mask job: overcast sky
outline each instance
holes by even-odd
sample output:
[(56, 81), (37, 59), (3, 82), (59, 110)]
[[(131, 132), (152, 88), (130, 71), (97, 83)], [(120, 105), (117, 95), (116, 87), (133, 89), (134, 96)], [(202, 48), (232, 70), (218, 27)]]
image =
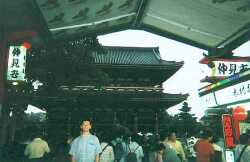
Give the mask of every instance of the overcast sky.
[[(150, 33), (142, 31), (131, 30), (127, 30), (121, 32), (113, 33), (97, 37), (102, 45), (113, 46), (120, 46), (143, 47), (159, 47), (161, 56), (164, 60), (171, 61), (184, 61), (185, 63), (183, 67), (174, 75), (163, 84), (165, 92), (170, 93), (183, 93), (181, 94), (189, 93), (188, 102), (190, 107), (192, 107), (192, 112), (199, 118), (203, 115), (206, 108), (202, 106), (198, 96), (198, 89), (205, 85), (200, 83), (201, 79), (209, 73), (209, 68), (205, 65), (200, 64), (198, 63), (203, 57), (202, 53), (207, 53), (204, 50), (191, 46), (172, 40)], [(250, 42), (243, 45), (234, 51), (236, 55), (241, 56), (250, 56)], [(173, 114), (177, 113), (179, 108), (181, 108), (181, 104), (175, 106), (168, 109), (169, 113)]]

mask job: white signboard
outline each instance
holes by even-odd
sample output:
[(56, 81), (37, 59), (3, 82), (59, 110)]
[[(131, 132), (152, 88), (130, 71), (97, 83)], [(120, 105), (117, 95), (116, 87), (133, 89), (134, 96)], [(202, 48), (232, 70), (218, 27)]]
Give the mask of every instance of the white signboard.
[(248, 99), (250, 99), (250, 80), (243, 82), (217, 91), (215, 91), (215, 96), (219, 105), (227, 104), (231, 103)]
[(7, 80), (14, 81), (24, 81), (25, 79), (25, 74), (26, 56), (26, 48), (22, 46), (10, 46), (9, 50), (8, 67), (7, 76)]
[(212, 72), (211, 76), (222, 76), (220, 77), (224, 76), (224, 77), (233, 75), (240, 72), (242, 70), (248, 68), (250, 68), (250, 62), (241, 62), (243, 61), (238, 62), (232, 61), (233, 62), (223, 61), (213, 61), (213, 62), (215, 66), (216, 67), (212, 68)]
[(226, 150), (225, 153), (226, 162), (235, 162), (234, 152), (230, 150)]
[(217, 106), (216, 100), (214, 94), (215, 93), (211, 93), (207, 94), (201, 97), (202, 102), (205, 107), (212, 107)]

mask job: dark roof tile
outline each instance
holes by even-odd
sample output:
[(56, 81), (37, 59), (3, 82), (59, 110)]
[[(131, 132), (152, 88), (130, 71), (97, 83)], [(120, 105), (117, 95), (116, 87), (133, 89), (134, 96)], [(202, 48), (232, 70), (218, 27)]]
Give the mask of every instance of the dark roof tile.
[(159, 52), (158, 47), (145, 47), (147, 48), (141, 47), (118, 47), (104, 46), (104, 48), (105, 52), (98, 52), (96, 51), (91, 54), (94, 58), (94, 62), (97, 64), (110, 64), (129, 65), (153, 65), (166, 64), (167, 61), (163, 61), (160, 56)]

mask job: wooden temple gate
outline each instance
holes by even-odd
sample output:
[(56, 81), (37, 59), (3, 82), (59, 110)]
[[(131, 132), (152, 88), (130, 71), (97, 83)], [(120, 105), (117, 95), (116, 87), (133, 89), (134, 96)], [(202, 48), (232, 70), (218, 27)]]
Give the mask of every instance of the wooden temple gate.
[[(128, 128), (133, 132), (141, 131), (158, 133), (162, 114), (164, 114), (166, 109), (183, 101), (187, 98), (187, 95), (177, 94), (168, 94), (163, 92), (162, 83), (176, 72), (183, 64), (183, 62), (178, 63), (161, 60), (158, 48), (113, 47), (103, 47), (104, 51), (99, 52), (93, 51), (91, 55), (95, 69), (99, 69), (94, 73), (100, 73), (101, 78), (97, 78), (93, 75), (93, 71), (89, 70), (91, 74), (86, 74), (88, 77), (81, 77), (81, 73), (86, 73), (86, 68), (80, 69), (77, 74), (71, 73), (73, 79), (65, 77), (67, 70), (61, 70), (59, 75), (47, 68), (53, 65), (53, 61), (39, 68), (41, 56), (32, 54), (28, 55), (27, 72), (32, 74), (36, 74), (38, 78), (45, 72), (49, 79), (38, 90), (34, 90), (32, 86), (25, 84), (15, 85), (7, 83), (5, 93), (5, 105), (4, 110), (5, 114), (2, 114), (1, 140), (5, 143), (15, 140), (15, 132), (16, 128), (20, 129), (25, 110), (29, 104), (42, 108), (47, 111), (47, 124), (44, 130), (46, 135), (51, 138), (67, 135), (71, 135), (75, 136), (79, 134), (79, 126), (82, 119), (87, 116), (92, 118), (94, 126), (93, 131), (95, 132), (112, 129), (113, 126), (121, 125)], [(75, 86), (74, 80), (78, 80), (77, 84), (82, 83), (86, 85)], [(92, 81), (86, 83), (86, 78)], [(104, 82), (94, 82), (99, 79)], [(58, 59), (58, 63), (62, 62)]]

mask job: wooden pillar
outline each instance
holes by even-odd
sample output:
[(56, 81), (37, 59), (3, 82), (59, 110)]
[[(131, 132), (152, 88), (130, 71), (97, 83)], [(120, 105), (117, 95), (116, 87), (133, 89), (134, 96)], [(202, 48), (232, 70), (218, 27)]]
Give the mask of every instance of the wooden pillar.
[(0, 140), (0, 144), (5, 145), (3, 144), (10, 143), (14, 142), (15, 138), (17, 123), (18, 118), (21, 118), (21, 111), (19, 106), (17, 105), (12, 105), (6, 104), (2, 116), (0, 123), (1, 122)]
[(9, 129), (8, 138), (9, 143), (15, 142), (14, 141), (15, 139), (16, 127), (17, 122), (16, 124), (17, 118), (17, 110), (15, 110), (19, 107), (11, 107), (9, 115), (9, 124), (8, 131)]
[(49, 135), (48, 129), (49, 131), (49, 125), (48, 114), (48, 110), (46, 107), (46, 118), (45, 116), (46, 119), (44, 129), (44, 135), (47, 139), (48, 137), (48, 133)]
[[(3, 106), (0, 102), (0, 119), (1, 119), (3, 112)], [(0, 46), (0, 48), (1, 48), (1, 47)]]
[(95, 120), (94, 113), (92, 110), (90, 113), (90, 119), (94, 124)]
[(53, 121), (53, 114), (52, 107), (54, 107), (50, 104), (47, 104), (46, 107), (47, 108), (46, 119), (47, 134), (47, 138), (49, 139), (53, 139), (54, 137), (53, 131), (55, 126), (55, 123)]
[[(2, 23), (0, 23), (0, 108), (1, 106), (0, 113), (0, 155), (0, 162), (2, 158), (2, 154), (4, 149), (4, 145), (7, 141), (6, 136), (7, 138), (6, 131), (7, 133), (8, 119), (8, 115), (6, 112), (4, 104), (4, 88), (6, 68), (7, 66), (6, 59), (5, 59), (7, 55), (7, 34), (5, 24), (2, 20)], [(6, 7), (5, 5), (6, 1), (4, 0), (0, 2), (0, 13), (4, 18), (7, 13)]]
[(90, 119), (92, 122), (92, 130), (95, 135), (97, 131), (95, 120), (96, 122), (95, 118), (95, 114), (92, 110), (90, 113)]
[(68, 115), (67, 120), (67, 136), (70, 137), (72, 136), (72, 131), (71, 133), (72, 129), (72, 119), (71, 121), (72, 117), (72, 113), (69, 111), (67, 115)]
[[(7, 43), (7, 34), (5, 29), (6, 27), (4, 26), (5, 24), (3, 20), (1, 23), (0, 21), (0, 100), (1, 108), (5, 108), (3, 107), (2, 107), (4, 100), (4, 88), (5, 76), (7, 64), (6, 59), (8, 50)], [(6, 10), (4, 5), (5, 1), (6, 0), (2, 0), (0, 3), (0, 13), (2, 16), (3, 18), (6, 13)]]
[(122, 122), (120, 122), (123, 126), (128, 127), (128, 126), (127, 123), (128, 125), (127, 119), (128, 121), (128, 111), (126, 111), (122, 110), (123, 117), (124, 117)]
[(114, 112), (113, 116), (114, 114), (113, 119), (113, 124), (117, 124), (117, 112), (114, 111), (113, 114)]
[[(4, 100), (5, 86), (4, 88), (5, 82), (5, 76), (7, 64), (6, 60), (7, 56), (8, 48), (7, 37), (7, 33), (5, 29), (6, 29), (4, 21), (0, 22), (0, 123), (0, 160), (1, 158), (3, 146), (7, 141), (7, 134), (9, 119), (8, 108), (9, 107), (4, 104)], [(3, 1), (0, 1), (0, 13), (2, 16), (4, 18), (7, 12), (6, 11), (5, 0), (1, 0)]]
[(138, 113), (136, 111), (134, 114), (134, 127), (133, 125), (134, 129), (134, 133), (138, 133)]
[(4, 106), (2, 110), (2, 114), (0, 122), (1, 122), (0, 137), (0, 147), (6, 144), (8, 140), (8, 133), (9, 117), (9, 111), (7, 105), (4, 105)]
[(159, 135), (159, 119), (157, 118), (159, 118), (158, 114), (159, 116), (158, 111), (156, 111), (155, 114), (155, 134), (158, 135)]

